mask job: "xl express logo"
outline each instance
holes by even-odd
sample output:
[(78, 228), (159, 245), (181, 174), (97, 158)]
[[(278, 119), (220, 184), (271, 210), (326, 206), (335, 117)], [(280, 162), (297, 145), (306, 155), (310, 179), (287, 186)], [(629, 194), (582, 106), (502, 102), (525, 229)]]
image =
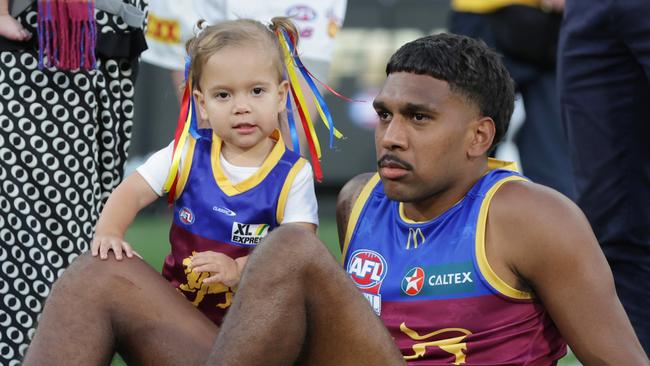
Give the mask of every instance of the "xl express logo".
[(247, 245), (257, 245), (268, 233), (270, 225), (266, 224), (251, 224), (245, 223), (233, 222), (231, 234), (231, 242)]
[(475, 290), (475, 274), (472, 262), (462, 262), (435, 266), (419, 267), (414, 267), (408, 270), (402, 279), (401, 286), (402, 294), (409, 296), (423, 295), (424, 296), (434, 296), (455, 294), (462, 293), (469, 293)]

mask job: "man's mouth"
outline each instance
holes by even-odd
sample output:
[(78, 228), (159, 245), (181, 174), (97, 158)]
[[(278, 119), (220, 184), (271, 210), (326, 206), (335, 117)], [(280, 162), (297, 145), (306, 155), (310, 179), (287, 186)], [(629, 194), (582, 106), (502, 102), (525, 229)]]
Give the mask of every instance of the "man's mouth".
[(402, 178), (407, 175), (412, 168), (411, 164), (408, 163), (392, 155), (385, 155), (379, 159), (378, 164), (379, 172), (381, 177), (392, 180), (396, 180)]

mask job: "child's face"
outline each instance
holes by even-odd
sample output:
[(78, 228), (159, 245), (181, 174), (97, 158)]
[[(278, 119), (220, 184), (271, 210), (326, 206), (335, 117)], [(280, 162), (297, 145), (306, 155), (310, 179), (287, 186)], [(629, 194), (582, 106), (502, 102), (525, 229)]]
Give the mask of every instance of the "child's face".
[(206, 62), (199, 81), (200, 91), (194, 90), (201, 118), (208, 120), (211, 127), (229, 148), (244, 152), (256, 146), (267, 138), (275, 129), (279, 128), (278, 114), (284, 110), (288, 85), (286, 81), (279, 82), (274, 60), (275, 54), (259, 45), (248, 46), (228, 46), (213, 54)]

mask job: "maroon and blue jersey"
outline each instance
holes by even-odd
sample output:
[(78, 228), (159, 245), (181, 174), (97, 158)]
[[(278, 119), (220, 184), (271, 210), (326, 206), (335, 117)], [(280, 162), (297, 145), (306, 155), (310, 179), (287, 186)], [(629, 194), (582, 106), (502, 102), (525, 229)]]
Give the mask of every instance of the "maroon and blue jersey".
[[(488, 210), (491, 198), (503, 183), (514, 180), (527, 180), (516, 172), (503, 168), (507, 164), (500, 164), (502, 168), (492, 169), (475, 184), (461, 201), (436, 218), (425, 222), (415, 222), (404, 216), (402, 203), (388, 199), (377, 174), (367, 183), (353, 207), (346, 235), (343, 253), (343, 264), (348, 274), (386, 325), (407, 362), (414, 365), (552, 365), (566, 353), (566, 344), (542, 304), (536, 300), (533, 293), (521, 291), (511, 287), (497, 276), (488, 263), (485, 250), (485, 233)], [(499, 163), (490, 159), (490, 168)]]
[(179, 179), (170, 234), (171, 252), (165, 259), (162, 273), (180, 292), (214, 322), (219, 326), (230, 303), (235, 290), (222, 284), (202, 284), (209, 273), (193, 273), (188, 268), (193, 254), (204, 251), (213, 251), (223, 253), (235, 259), (249, 254), (266, 234), (282, 222), (287, 197), (295, 176), (306, 162), (297, 154), (287, 149), (277, 132), (272, 136), (278, 140), (271, 152), (262, 165), (252, 176), (237, 184), (231, 183), (221, 169), (220, 157), (222, 141), (209, 130), (201, 130), (202, 137), (198, 140), (190, 139), (186, 158)]

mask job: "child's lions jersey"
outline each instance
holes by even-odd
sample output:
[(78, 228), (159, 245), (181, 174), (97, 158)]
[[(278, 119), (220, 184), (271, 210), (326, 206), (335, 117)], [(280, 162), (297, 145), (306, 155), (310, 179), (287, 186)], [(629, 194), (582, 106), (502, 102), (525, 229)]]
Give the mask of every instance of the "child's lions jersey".
[(497, 277), (488, 264), (485, 252), (485, 232), (487, 213), (491, 198), (498, 188), (507, 181), (526, 179), (515, 172), (503, 169), (495, 169), (487, 173), (476, 183), (462, 200), (435, 219), (425, 222), (413, 222), (404, 216), (402, 204), (386, 197), (379, 176), (375, 175), (366, 185), (352, 209), (343, 255), (344, 268), (388, 328), (405, 359), (415, 365), (552, 365), (566, 353), (566, 345), (544, 307), (533, 298), (533, 294), (514, 289)]
[(193, 253), (205, 251), (216, 251), (234, 258), (248, 255), (266, 234), (282, 222), (286, 199), (296, 174), (306, 162), (298, 154), (286, 149), (281, 139), (276, 142), (275, 146), (260, 168), (249, 178), (237, 184), (232, 184), (221, 169), (220, 158), (221, 140), (209, 130), (201, 130), (202, 136), (199, 140), (190, 139), (190, 144), (185, 161), (192, 162), (183, 166), (179, 179), (177, 198), (174, 205), (174, 214), (170, 232), (171, 252), (166, 258), (162, 274), (190, 301), (215, 323), (220, 324), (230, 303), (235, 290), (222, 284), (202, 284), (209, 273), (194, 273), (188, 269)]

